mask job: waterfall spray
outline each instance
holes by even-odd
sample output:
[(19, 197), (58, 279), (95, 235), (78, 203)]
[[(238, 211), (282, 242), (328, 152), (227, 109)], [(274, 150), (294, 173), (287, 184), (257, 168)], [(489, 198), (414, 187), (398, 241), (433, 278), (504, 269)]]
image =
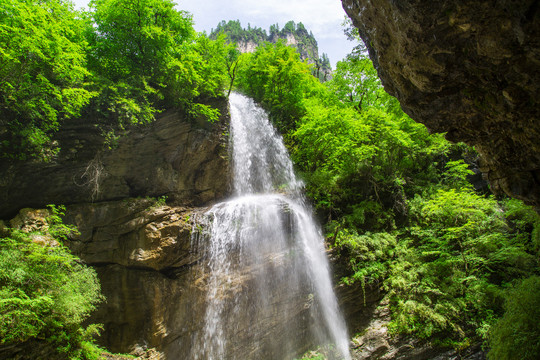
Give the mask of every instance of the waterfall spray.
[(334, 294), (321, 231), (315, 223), (302, 195), (303, 184), (294, 175), (292, 163), (281, 138), (270, 123), (265, 112), (244, 96), (232, 93), (230, 97), (231, 113), (230, 139), (232, 151), (233, 179), (233, 198), (212, 207), (199, 221), (203, 230), (198, 233), (197, 243), (205, 243), (205, 272), (206, 306), (203, 327), (194, 337), (192, 359), (291, 359), (312, 347), (323, 346), (332, 347), (329, 357), (350, 360), (347, 331)]

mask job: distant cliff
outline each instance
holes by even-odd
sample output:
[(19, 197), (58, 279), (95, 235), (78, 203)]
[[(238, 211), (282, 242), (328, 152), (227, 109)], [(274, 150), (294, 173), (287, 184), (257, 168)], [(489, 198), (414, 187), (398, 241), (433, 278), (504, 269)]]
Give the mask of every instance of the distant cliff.
[(281, 29), (278, 24), (270, 26), (269, 32), (259, 27), (252, 27), (249, 23), (247, 28), (243, 28), (239, 20), (221, 21), (216, 28), (211, 30), (210, 38), (216, 39), (219, 34), (227, 34), (228, 41), (232, 43), (236, 43), (239, 51), (243, 53), (248, 52), (254, 52), (258, 45), (264, 42), (276, 43), (280, 40), (284, 41), (286, 45), (291, 46), (296, 48), (302, 60), (307, 60), (309, 64), (313, 64), (313, 75), (324, 81), (328, 80), (332, 71), (330, 62), (328, 56), (324, 52), (320, 57), (319, 55), (317, 42), (312, 32), (309, 32), (301, 22), (297, 23), (290, 21)]

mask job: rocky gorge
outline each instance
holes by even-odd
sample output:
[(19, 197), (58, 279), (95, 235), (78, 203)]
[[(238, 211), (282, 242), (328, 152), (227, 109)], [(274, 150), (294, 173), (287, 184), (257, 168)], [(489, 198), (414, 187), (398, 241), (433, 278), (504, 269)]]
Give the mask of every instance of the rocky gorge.
[[(175, 359), (190, 353), (194, 335), (202, 331), (209, 273), (204, 266), (207, 244), (194, 242), (193, 233), (201, 230), (200, 225), (193, 220), (231, 192), (227, 128), (229, 117), (228, 103), (223, 99), (215, 102), (223, 114), (218, 124), (184, 120), (177, 112), (165, 112), (152, 124), (130, 129), (115, 148), (105, 150), (99, 130), (90, 123), (68, 123), (56, 136), (63, 151), (50, 163), (12, 162), (3, 166), (2, 217), (2, 226), (31, 232), (46, 227), (49, 210), (40, 209), (49, 204), (66, 204), (65, 223), (75, 225), (80, 233), (71, 235), (66, 245), (83, 261), (96, 269), (105, 299), (89, 321), (104, 324), (104, 331), (98, 342), (111, 351), (143, 355), (151, 351), (152, 359)], [(282, 295), (272, 300), (286, 305), (287, 311), (258, 325), (269, 343), (252, 343), (249, 331), (238, 333), (232, 346), (235, 358), (247, 358), (262, 348), (270, 354), (278, 350), (272, 348), (275, 339), (290, 337), (291, 333), (280, 331), (278, 324), (290, 321), (290, 316), (298, 317), (298, 325), (309, 320), (313, 299), (309, 292), (277, 291)], [(357, 327), (369, 318), (364, 310), (356, 306), (362, 293), (359, 288), (338, 287), (340, 303), (345, 306), (345, 317), (350, 320), (350, 326)], [(235, 280), (242, 289), (258, 289), (249, 271)], [(306, 329), (301, 327), (292, 331), (295, 337), (302, 337)], [(375, 288), (369, 302), (377, 302), (381, 296)], [(242, 323), (246, 326), (251, 323), (251, 315), (246, 312)], [(271, 256), (266, 266), (275, 267)], [(80, 132), (88, 136), (81, 140)]]
[[(72, 235), (67, 244), (73, 253), (96, 269), (106, 300), (91, 317), (89, 321), (104, 324), (104, 331), (98, 340), (99, 344), (114, 352), (122, 352), (153, 359), (176, 359), (186, 357), (192, 350), (194, 337), (203, 331), (209, 273), (205, 265), (208, 244), (196, 240), (193, 235), (201, 230), (198, 219), (214, 203), (223, 199), (231, 190), (227, 131), (229, 113), (227, 101), (217, 101), (223, 114), (220, 123), (212, 125), (185, 120), (175, 112), (162, 114), (153, 124), (130, 130), (114, 149), (104, 151), (97, 135), (75, 151), (64, 151), (67, 155), (50, 164), (11, 164), (6, 179), (19, 182), (23, 188), (3, 192), (7, 195), (2, 210), (6, 219), (19, 204), (39, 208), (51, 203), (67, 203), (65, 222), (77, 226), (80, 234)], [(355, 335), (351, 346), (353, 359), (397, 358), (410, 359), (428, 359), (448, 352), (407, 337), (390, 337), (386, 328), (389, 318), (385, 303), (381, 303), (384, 293), (376, 286), (363, 287), (358, 283), (352, 286), (336, 285), (335, 291), (350, 334)], [(287, 311), (258, 325), (266, 334), (267, 343), (253, 343), (249, 337), (250, 312), (246, 312), (242, 319), (245, 329), (239, 329), (231, 348), (235, 358), (250, 358), (262, 348), (272, 358), (274, 339), (307, 336), (304, 325), (283, 333), (277, 324), (286, 323), (293, 316), (299, 324), (304, 324), (313, 306), (312, 293), (303, 291), (282, 293), (272, 301), (286, 304)], [(23, 230), (38, 229), (46, 224), (48, 211), (25, 208), (4, 225)], [(98, 178), (99, 193), (95, 194), (95, 181), (82, 186), (78, 178), (67, 177), (68, 171), (85, 172), (100, 151), (101, 173), (107, 175)], [(328, 254), (333, 269), (335, 285), (347, 271), (342, 259), (330, 250)], [(236, 277), (234, 286), (243, 289), (257, 289), (251, 270)], [(47, 174), (36, 189), (20, 179), (33, 173)], [(72, 124), (58, 134), (61, 144), (71, 144)], [(261, 266), (275, 268), (275, 257), (270, 257)], [(24, 194), (32, 194), (40, 189), (39, 195), (23, 203)], [(471, 359), (482, 359), (482, 354), (473, 353)], [(62, 184), (62, 192), (57, 191), (55, 184)], [(300, 351), (312, 350), (308, 345)]]

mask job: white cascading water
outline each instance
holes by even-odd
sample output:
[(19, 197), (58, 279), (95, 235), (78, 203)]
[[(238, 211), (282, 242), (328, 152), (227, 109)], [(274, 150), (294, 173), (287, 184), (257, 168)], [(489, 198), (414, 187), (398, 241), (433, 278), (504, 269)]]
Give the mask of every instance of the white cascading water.
[(311, 348), (326, 347), (330, 358), (350, 360), (347, 331), (334, 294), (322, 235), (302, 197), (302, 182), (296, 179), (291, 161), (281, 138), (270, 123), (265, 112), (244, 96), (232, 93), (230, 97), (231, 118), (230, 141), (232, 152), (234, 196), (229, 200), (213, 206), (198, 222), (200, 223), (197, 243), (204, 243), (206, 305), (203, 328), (194, 337), (191, 353), (193, 359), (290, 359)]

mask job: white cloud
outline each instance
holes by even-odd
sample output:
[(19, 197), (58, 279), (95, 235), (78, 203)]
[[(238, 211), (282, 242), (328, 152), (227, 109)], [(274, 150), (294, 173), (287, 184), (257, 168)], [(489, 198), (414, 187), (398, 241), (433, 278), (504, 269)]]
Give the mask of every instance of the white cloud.
[[(277, 23), (282, 27), (288, 21), (302, 22), (308, 30), (312, 31), (318, 42), (320, 53), (326, 52), (333, 64), (342, 59), (351, 50), (354, 45), (346, 40), (341, 24), (345, 15), (339, 0), (212, 0), (176, 0), (179, 9), (186, 10), (193, 14), (196, 30), (209, 32), (222, 20), (240, 20), (243, 26), (247, 27), (247, 23), (268, 30), (271, 25)], [(80, 7), (87, 7), (88, 0), (73, 0)]]

